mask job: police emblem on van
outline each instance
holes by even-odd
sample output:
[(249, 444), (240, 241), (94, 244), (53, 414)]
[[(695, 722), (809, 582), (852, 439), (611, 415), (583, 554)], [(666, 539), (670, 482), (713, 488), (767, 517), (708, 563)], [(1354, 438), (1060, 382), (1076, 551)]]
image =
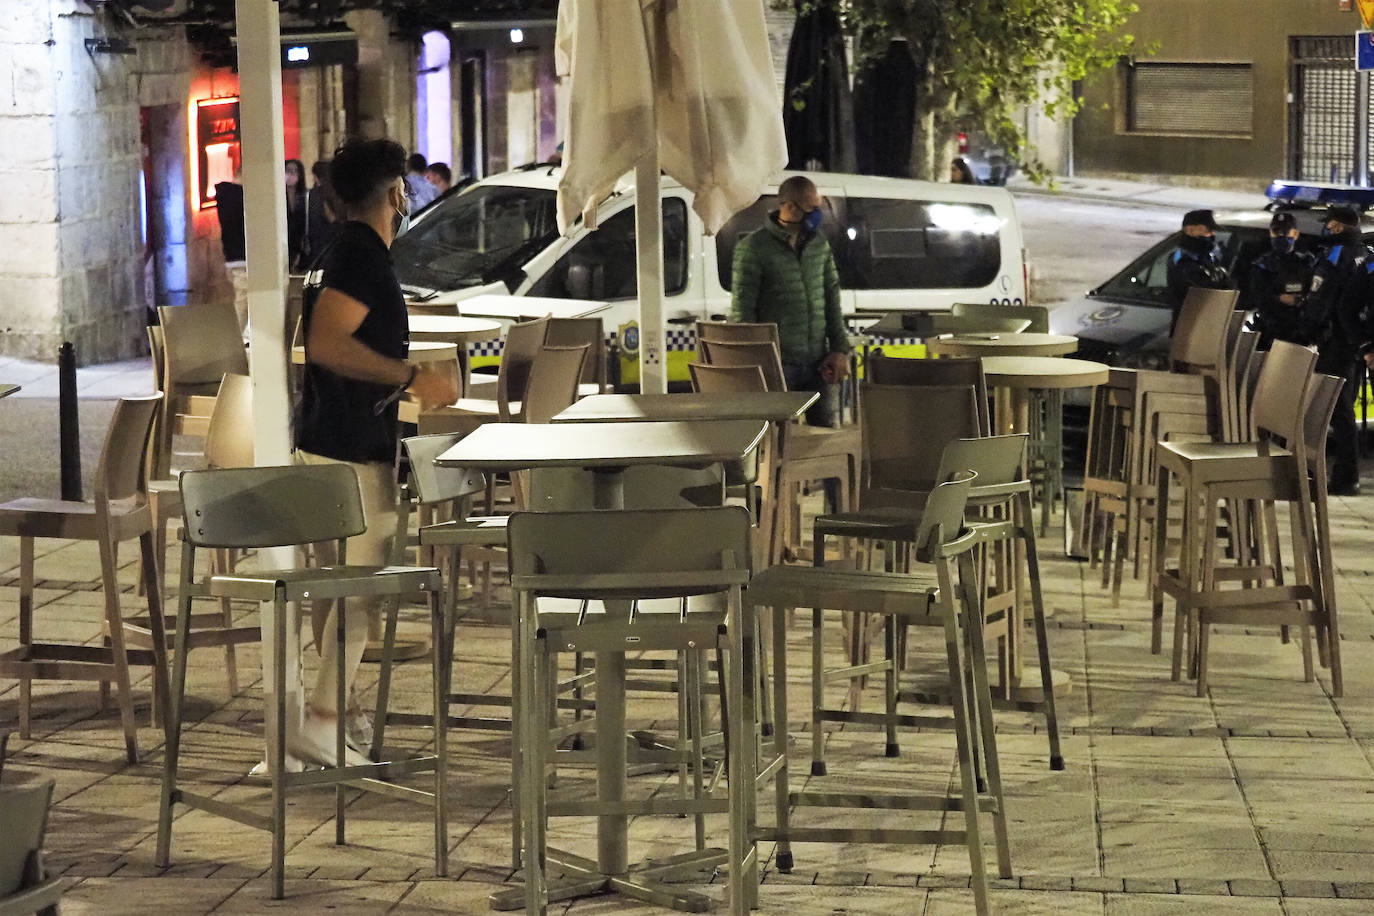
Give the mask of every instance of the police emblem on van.
[(1126, 312), (1126, 308), (1119, 305), (1109, 305), (1084, 314), (1079, 317), (1079, 323), (1087, 327), (1111, 325), (1120, 319)]

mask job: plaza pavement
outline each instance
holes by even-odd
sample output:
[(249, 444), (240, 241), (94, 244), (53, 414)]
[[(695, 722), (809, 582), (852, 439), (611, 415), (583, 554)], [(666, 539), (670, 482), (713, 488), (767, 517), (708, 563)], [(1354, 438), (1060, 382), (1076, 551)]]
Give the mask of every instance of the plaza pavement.
[[(996, 718), (1009, 815), (1014, 878), (993, 880), (992, 905), (1005, 914), (1360, 914), (1374, 912), (1374, 564), (1370, 549), (1374, 497), (1333, 500), (1333, 529), (1347, 696), (1333, 699), (1326, 670), (1303, 684), (1297, 643), (1283, 645), (1271, 628), (1221, 627), (1213, 639), (1209, 695), (1198, 699), (1191, 683), (1170, 681), (1168, 657), (1149, 654), (1148, 608), (1140, 582), (1127, 581), (1121, 607), (1113, 607), (1087, 565), (1065, 559), (1057, 535), (1041, 542), (1054, 665), (1072, 674), (1072, 690), (1059, 701), (1067, 770), (1050, 772), (1043, 729), (1032, 715), (999, 712)], [(135, 685), (143, 762), (126, 764), (116, 712), (98, 712), (94, 684), (36, 683), (33, 741), (11, 738), (5, 783), (53, 777), (57, 787), (47, 843), (49, 865), (68, 880), (65, 914), (254, 913), (272, 909), (348, 913), (483, 913), (488, 894), (510, 880), (507, 740), (494, 733), (454, 731), (451, 740), (451, 878), (433, 878), (429, 810), (402, 801), (349, 793), (349, 845), (334, 846), (331, 791), (294, 795), (288, 810), (287, 900), (268, 900), (267, 833), (180, 808), (173, 840), (173, 866), (164, 872), (153, 865), (162, 733), (147, 725), (149, 674), (141, 669)], [(775, 871), (768, 842), (759, 903), (764, 914), (937, 914), (973, 912), (963, 846), (893, 847), (798, 845), (792, 874)], [(258, 646), (239, 649), (240, 695), (226, 693), (221, 650), (198, 650), (191, 657), (182, 769), (194, 788), (232, 798), (265, 795), (243, 777), (262, 752)], [(884, 758), (880, 732), (834, 728), (826, 739), (832, 786), (955, 788), (952, 740), (942, 733), (904, 735), (900, 759)], [(40, 541), (36, 625), (39, 638), (98, 641), (101, 615), (97, 553), (92, 545)], [(507, 636), (502, 628), (474, 624), (461, 627), (454, 689), (499, 694), (508, 689)], [(803, 784), (809, 743), (808, 628), (800, 622), (792, 629), (789, 726)], [(631, 824), (632, 859), (690, 849), (691, 825), (686, 820), (637, 818)], [(0, 651), (13, 647), (17, 633), (17, 541), (0, 540)], [(631, 726), (674, 728), (674, 701), (632, 694)], [(402, 666), (396, 707), (422, 708), (428, 688), (424, 665)], [(665, 912), (614, 898), (594, 898), (551, 908), (571, 914)], [(554, 843), (591, 854), (592, 821), (576, 818), (552, 828)], [(914, 671), (935, 670), (943, 655), (928, 630), (913, 637)], [(675, 773), (633, 777), (635, 795), (676, 792)], [(0, 728), (16, 727), (17, 684), (0, 681)], [(134, 608), (132, 551), (126, 549), (120, 573), (126, 610)], [(589, 773), (569, 768), (560, 784), (571, 792), (588, 784)], [(401, 746), (423, 747), (425, 730), (394, 730)], [(687, 882), (719, 897), (720, 879), (703, 874)], [(708, 840), (724, 844), (724, 817), (708, 821)], [(365, 664), (361, 681), (370, 691), (377, 667)], [(829, 823), (831, 815), (808, 811), (804, 823)], [(928, 813), (917, 826), (934, 828), (945, 814)], [(866, 709), (880, 702), (875, 684), (864, 697)]]

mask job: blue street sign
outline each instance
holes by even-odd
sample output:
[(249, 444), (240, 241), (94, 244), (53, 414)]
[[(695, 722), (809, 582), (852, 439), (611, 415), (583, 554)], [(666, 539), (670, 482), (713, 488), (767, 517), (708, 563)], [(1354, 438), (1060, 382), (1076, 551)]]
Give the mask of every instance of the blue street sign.
[(1374, 70), (1374, 31), (1358, 31), (1355, 35), (1356, 56), (1356, 71), (1369, 71)]

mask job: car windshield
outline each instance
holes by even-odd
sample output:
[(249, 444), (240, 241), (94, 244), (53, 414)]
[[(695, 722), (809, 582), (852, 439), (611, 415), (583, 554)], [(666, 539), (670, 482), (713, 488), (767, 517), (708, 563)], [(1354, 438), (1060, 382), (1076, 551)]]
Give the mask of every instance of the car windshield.
[[(1129, 301), (1136, 304), (1152, 305), (1162, 308), (1169, 307), (1167, 284), (1168, 261), (1177, 247), (1179, 234), (1175, 233), (1151, 248), (1125, 269), (1102, 285), (1095, 293), (1099, 297)], [(1263, 239), (1267, 239), (1267, 231), (1252, 229), (1232, 229), (1228, 227), (1220, 229), (1215, 233), (1218, 244), (1222, 250), (1221, 261), (1230, 269), (1239, 263), (1248, 265), (1262, 251)]]
[(557, 237), (555, 191), (506, 185), (483, 185), (442, 201), (394, 242), (391, 251), (397, 276), (404, 286), (427, 290), (446, 290), (476, 286), (517, 278), (521, 267)]

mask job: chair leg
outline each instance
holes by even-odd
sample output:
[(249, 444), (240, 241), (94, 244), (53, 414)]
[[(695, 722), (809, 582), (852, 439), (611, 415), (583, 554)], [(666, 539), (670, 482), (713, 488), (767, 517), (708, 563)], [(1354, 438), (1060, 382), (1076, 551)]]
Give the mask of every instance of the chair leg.
[(435, 875), (440, 878), (447, 877), (449, 864), (447, 802), (447, 773), (448, 753), (447, 744), (449, 683), (452, 665), (452, 643), (447, 602), (436, 592), (431, 592), (430, 599), (432, 642), (433, 721), (436, 764), (434, 784)]
[[(993, 815), (994, 831), (998, 857), (999, 876), (1006, 879), (1012, 876), (1011, 856), (1007, 827), (1006, 811), (997, 748), (990, 689), (987, 677), (987, 666), (982, 626), (977, 623), (982, 619), (981, 601), (975, 590), (964, 583), (965, 605), (970, 611), (967, 616), (966, 634), (970, 642), (969, 660), (972, 673), (972, 685), (981, 733), (972, 737), (981, 738), (982, 753), (980, 758), (986, 769), (988, 787), (997, 807)], [(961, 583), (976, 582), (971, 557), (964, 553), (959, 562)], [(1027, 533), (1033, 538), (1033, 533), (1027, 528)]]
[[(543, 685), (546, 667), (541, 660), (547, 650), (545, 637), (535, 634), (532, 620), (522, 624), (523, 662), (528, 663), (526, 674), (530, 681), (530, 697), (522, 706), (519, 733), (523, 739), (516, 742), (521, 771), (521, 818), (525, 839), (523, 860), (527, 914), (546, 914), (548, 899), (546, 874), (545, 807), (546, 787), (544, 777), (545, 755), (548, 742), (543, 736), (545, 709), (542, 702), (545, 691)], [(534, 617), (534, 607), (526, 607), (520, 616)]]
[(146, 596), (149, 613), (149, 627), (152, 639), (152, 652), (154, 659), (152, 677), (153, 689), (152, 718), (155, 726), (166, 724), (169, 713), (169, 695), (167, 647), (167, 636), (163, 604), (163, 593), (160, 561), (157, 556), (154, 535), (150, 532), (139, 537)]
[(125, 738), (127, 757), (130, 763), (137, 763), (137, 724), (135, 719), (129, 670), (120, 605), (117, 577), (117, 545), (109, 536), (103, 536), (99, 540), (106, 621), (110, 650), (118, 694), (118, 699)]
[[(787, 632), (786, 617), (782, 608), (771, 608), (774, 641), (773, 668), (774, 709), (777, 716), (777, 725), (774, 732), (774, 756), (785, 761), (788, 759), (788, 734), (786, 709), (788, 709), (786, 667)], [(790, 785), (788, 765), (784, 761), (775, 778), (775, 821), (785, 833), (790, 823)], [(784, 872), (790, 872), (795, 865), (789, 839), (779, 839), (775, 854), (775, 867)], [(756, 802), (752, 801), (756, 794), (748, 788), (751, 809)], [(757, 876), (752, 879), (751, 888), (757, 888)]]
[(1064, 767), (1060, 738), (1043, 595), (1041, 584), (1036, 541), (1029, 529), (1031, 508), (1029, 494), (1021, 494), (1013, 511), (1023, 519), (1020, 526), (1025, 547), (1033, 621), (1041, 679), (1043, 705), (1049, 744), (1050, 770), (1062, 771)]
[(988, 890), (979, 820), (979, 795), (976, 783), (975, 741), (970, 726), (971, 706), (966, 692), (964, 649), (965, 636), (961, 631), (959, 612), (953, 599), (954, 587), (947, 560), (936, 563), (940, 582), (940, 601), (946, 641), (948, 677), (961, 783), (961, 796), (966, 828), (966, 844), (969, 855), (976, 910), (980, 916), (989, 912)]
[(268, 735), (269, 754), (268, 758), (271, 789), (271, 873), (272, 899), (284, 898), (284, 871), (286, 811), (286, 785), (287, 701), (286, 692), (288, 613), (283, 594), (279, 591), (274, 603), (273, 614), (274, 645), (273, 659), (274, 713)]
[[(160, 800), (155, 864), (165, 868), (169, 865), (174, 799), (177, 788), (182, 715), (185, 686), (192, 600), (189, 594), (181, 594), (178, 599), (178, 609), (172, 675), (168, 693), (168, 709), (164, 721), (165, 753), (162, 788)], [(194, 551), (187, 547), (183, 549), (181, 583), (192, 581), (194, 570)]]
[[(812, 735), (811, 776), (825, 776), (827, 771), (824, 748), (824, 736), (820, 712), (824, 705), (824, 610), (818, 607), (812, 609), (812, 670), (811, 674), (812, 710), (811, 723)], [(824, 537), (818, 533), (813, 537), (813, 565), (819, 568), (824, 566)]]
[[(32, 537), (20, 536), (20, 564), (21, 568), (19, 614), (19, 642), (22, 647), (30, 647), (33, 642), (33, 595), (35, 584), (35, 543)], [(26, 740), (31, 740), (32, 678), (26, 674), (20, 678), (19, 716), (20, 737)]]
[[(226, 684), (231, 697), (239, 695), (239, 684), (236, 661), (236, 647), (232, 642), (224, 646), (225, 656)], [(214, 562), (220, 573), (227, 574), (232, 569), (228, 550), (215, 550), (214, 555)], [(233, 612), (231, 599), (221, 597), (220, 603), (223, 626), (229, 628), (233, 626)], [(160, 552), (159, 557), (164, 555)]]

